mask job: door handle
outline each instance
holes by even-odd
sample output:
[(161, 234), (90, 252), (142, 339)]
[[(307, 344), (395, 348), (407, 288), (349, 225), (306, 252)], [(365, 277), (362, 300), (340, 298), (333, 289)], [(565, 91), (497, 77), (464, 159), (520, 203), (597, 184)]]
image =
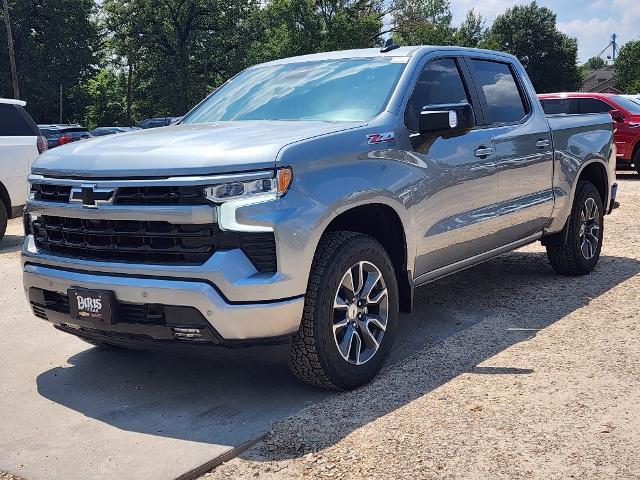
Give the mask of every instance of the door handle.
[(535, 142), (535, 147), (541, 149), (549, 148), (550, 144), (549, 140), (545, 139), (540, 139)]
[(485, 158), (491, 155), (493, 155), (494, 151), (494, 149), (489, 147), (480, 146), (475, 150), (474, 155), (477, 157), (481, 158)]

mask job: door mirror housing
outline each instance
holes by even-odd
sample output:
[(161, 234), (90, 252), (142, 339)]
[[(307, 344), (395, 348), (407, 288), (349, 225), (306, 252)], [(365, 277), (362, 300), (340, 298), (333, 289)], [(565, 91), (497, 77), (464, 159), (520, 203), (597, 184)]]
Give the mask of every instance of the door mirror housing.
[(623, 123), (625, 120), (624, 114), (620, 111), (615, 109), (610, 111), (610, 114), (613, 120), (618, 123)]
[(424, 106), (420, 114), (419, 125), (419, 133), (423, 134), (428, 133), (442, 133), (453, 132), (472, 129), (475, 125), (474, 114), (472, 106), (468, 103), (463, 103), (459, 104), (453, 104), (431, 105)]

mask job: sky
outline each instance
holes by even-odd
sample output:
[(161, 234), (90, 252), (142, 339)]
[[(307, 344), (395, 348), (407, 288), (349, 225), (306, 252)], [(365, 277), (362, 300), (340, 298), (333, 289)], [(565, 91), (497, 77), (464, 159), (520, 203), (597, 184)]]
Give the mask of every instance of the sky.
[[(606, 47), (610, 40), (611, 33), (617, 33), (619, 47), (629, 40), (640, 40), (640, 0), (538, 0), (538, 4), (549, 8), (557, 14), (558, 28), (563, 32), (578, 39), (578, 54), (580, 63), (597, 54)], [(467, 11), (473, 8), (490, 22), (500, 13), (517, 4), (528, 4), (531, 0), (451, 0), (451, 8), (454, 18), (454, 24), (458, 25), (464, 18)], [(603, 56), (612, 54), (610, 49)]]

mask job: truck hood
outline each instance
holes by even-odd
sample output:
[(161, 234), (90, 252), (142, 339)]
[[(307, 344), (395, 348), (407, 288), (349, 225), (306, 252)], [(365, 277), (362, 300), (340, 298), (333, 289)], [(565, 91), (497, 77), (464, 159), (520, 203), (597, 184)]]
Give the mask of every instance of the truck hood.
[(288, 144), (314, 137), (357, 127), (363, 123), (308, 121), (233, 121), (203, 124), (179, 125), (125, 133), (76, 142), (47, 151), (33, 164), (32, 173), (41, 175), (90, 178), (162, 177), (184, 175), (200, 175), (237, 172), (257, 169), (274, 168), (279, 150)]

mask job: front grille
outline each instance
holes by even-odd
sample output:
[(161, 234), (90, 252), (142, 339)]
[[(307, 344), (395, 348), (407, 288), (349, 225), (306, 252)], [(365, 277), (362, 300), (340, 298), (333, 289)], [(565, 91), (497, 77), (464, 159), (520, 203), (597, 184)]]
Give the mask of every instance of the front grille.
[(146, 186), (144, 187), (122, 187), (117, 189), (114, 203), (125, 205), (207, 205), (211, 203), (207, 200), (202, 186)]
[(122, 261), (137, 263), (200, 265), (207, 261), (215, 251), (241, 248), (258, 270), (264, 272), (273, 272), (277, 270), (275, 236), (269, 232), (239, 232), (221, 231), (217, 224), (171, 224), (167, 222), (119, 220), (84, 219), (42, 215), (31, 222), (30, 231), (34, 234), (36, 245), (39, 249), (55, 254), (76, 258), (107, 261)]
[(165, 222), (131, 221), (83, 219), (52, 216), (42, 216), (33, 221), (32, 227), (37, 247), (56, 254), (89, 259), (132, 262), (137, 263), (169, 263), (202, 264), (214, 253), (216, 224), (197, 225), (193, 224), (172, 224)]
[[(114, 204), (127, 205), (208, 205), (212, 204), (206, 198), (203, 186), (135, 186), (117, 188), (114, 199)], [(70, 198), (71, 186), (33, 183), (31, 187), (31, 193), (35, 200), (47, 202), (69, 203)]]
[(72, 186), (43, 184), (31, 184), (31, 193), (34, 200), (49, 202), (68, 203), (71, 189)]

